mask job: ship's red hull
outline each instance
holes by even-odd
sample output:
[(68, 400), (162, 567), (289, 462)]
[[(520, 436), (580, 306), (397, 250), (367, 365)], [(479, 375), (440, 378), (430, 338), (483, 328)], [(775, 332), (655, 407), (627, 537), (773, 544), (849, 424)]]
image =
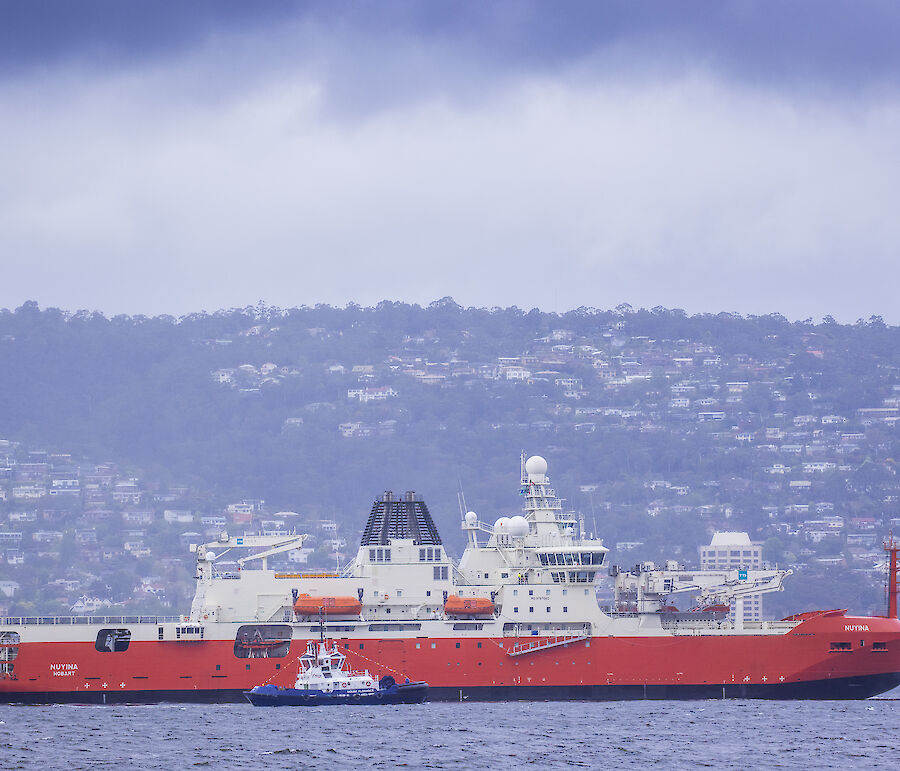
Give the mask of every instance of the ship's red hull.
[[(825, 616), (805, 621), (784, 635), (695, 635), (631, 637), (596, 637), (510, 656), (515, 638), (357, 638), (338, 640), (352, 667), (429, 682), (431, 699), (492, 699), (525, 698), (548, 699), (697, 698), (864, 698), (900, 685), (900, 620)], [(178, 701), (239, 701), (241, 691), (265, 682), (290, 686), (296, 674), (297, 659), (306, 647), (304, 640), (294, 639), (285, 658), (236, 658), (232, 639), (194, 641), (136, 641), (123, 653), (104, 653), (85, 642), (22, 642), (15, 664), (15, 678), (0, 679), (0, 700), (33, 702)]]

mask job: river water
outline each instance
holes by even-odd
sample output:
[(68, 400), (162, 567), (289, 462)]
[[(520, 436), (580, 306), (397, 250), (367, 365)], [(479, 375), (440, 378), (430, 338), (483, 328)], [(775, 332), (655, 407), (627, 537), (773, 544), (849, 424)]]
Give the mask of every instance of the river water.
[(248, 705), (0, 706), (0, 769), (272, 769), (394, 767), (453, 769), (576, 768), (714, 768), (867, 769), (900, 767), (897, 733), (900, 722), (900, 700), (877, 699), (853, 702), (675, 701), (450, 703), (365, 707), (255, 708)]

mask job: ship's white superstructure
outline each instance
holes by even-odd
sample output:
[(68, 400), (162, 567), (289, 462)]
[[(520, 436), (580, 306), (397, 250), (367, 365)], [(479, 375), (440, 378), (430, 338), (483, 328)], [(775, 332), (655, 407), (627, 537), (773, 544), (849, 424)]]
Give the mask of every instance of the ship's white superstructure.
[[(198, 586), (190, 617), (191, 622), (309, 622), (314, 614), (297, 614), (297, 597), (358, 597), (358, 608), (347, 602), (347, 611), (330, 613), (329, 620), (351, 630), (356, 623), (417, 621), (437, 628), (445, 622), (477, 616), (481, 631), (493, 627), (498, 634), (617, 634), (640, 633), (676, 634), (697, 628), (709, 632), (743, 632), (745, 624), (725, 622), (720, 611), (671, 614), (671, 602), (684, 595), (695, 595), (704, 605), (740, 603), (745, 596), (780, 590), (789, 570), (688, 570), (672, 560), (662, 568), (646, 563), (626, 572), (606, 565), (607, 549), (601, 540), (585, 536), (573, 514), (565, 513), (547, 474), (547, 462), (537, 455), (521, 462), (522, 513), (498, 518), (491, 524), (482, 522), (474, 512), (466, 512), (461, 523), (468, 540), (459, 563), (451, 561), (422, 502), (412, 492), (397, 500), (388, 492), (378, 502), (354, 561), (342, 572), (294, 574), (268, 569), (267, 558), (302, 546), (306, 536), (230, 536), (196, 547)], [(216, 574), (214, 562), (232, 549), (249, 549), (252, 553), (238, 560), (240, 572), (223, 577)], [(599, 608), (594, 587), (609, 574), (615, 579), (615, 603), (609, 608)], [(784, 633), (784, 624), (748, 624), (748, 632)], [(453, 604), (452, 598), (475, 598), (491, 604), (469, 609)], [(262, 569), (247, 569), (256, 561)]]

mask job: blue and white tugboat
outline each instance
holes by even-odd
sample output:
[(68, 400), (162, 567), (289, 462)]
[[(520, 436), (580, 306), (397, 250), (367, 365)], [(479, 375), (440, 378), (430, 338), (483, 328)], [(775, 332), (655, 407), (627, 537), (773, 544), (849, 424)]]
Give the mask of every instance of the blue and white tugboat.
[(307, 651), (300, 657), (298, 675), (294, 686), (286, 688), (268, 684), (256, 686), (244, 694), (253, 706), (311, 706), (337, 704), (408, 704), (425, 702), (429, 685), (425, 682), (411, 682), (397, 683), (394, 677), (387, 675), (381, 677), (377, 683), (369, 671), (355, 672), (346, 667), (346, 658), (335, 643), (329, 644), (322, 634), (320, 641), (309, 641)]

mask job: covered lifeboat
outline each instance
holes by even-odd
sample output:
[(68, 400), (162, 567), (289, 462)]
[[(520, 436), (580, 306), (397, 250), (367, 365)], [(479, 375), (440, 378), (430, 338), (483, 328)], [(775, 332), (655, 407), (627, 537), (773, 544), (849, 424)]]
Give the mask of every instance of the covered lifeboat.
[(455, 595), (449, 595), (444, 605), (444, 611), (447, 616), (491, 616), (494, 612), (494, 603), (490, 600), (486, 598), (465, 598)]
[(347, 596), (313, 596), (306, 594), (299, 594), (293, 605), (294, 613), (300, 616), (316, 616), (322, 613), (327, 616), (358, 616), (362, 608), (362, 602), (355, 597)]

